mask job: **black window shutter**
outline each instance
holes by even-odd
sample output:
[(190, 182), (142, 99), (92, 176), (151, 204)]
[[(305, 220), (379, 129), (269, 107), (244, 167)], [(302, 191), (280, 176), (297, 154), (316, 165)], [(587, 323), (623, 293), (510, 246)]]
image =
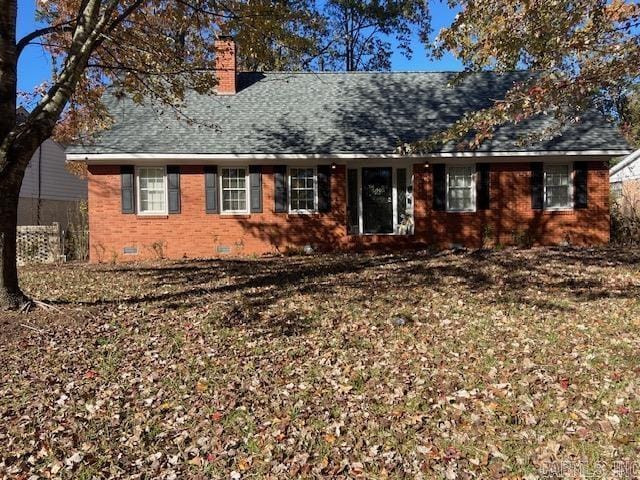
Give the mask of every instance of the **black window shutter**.
[(579, 209), (584, 209), (588, 208), (588, 163), (584, 161), (577, 162), (574, 162), (574, 208)]
[(531, 207), (535, 210), (542, 210), (544, 207), (544, 167), (542, 162), (530, 162), (531, 176)]
[(121, 199), (122, 213), (127, 214), (135, 214), (135, 189), (134, 166), (120, 166), (121, 186)]
[(331, 165), (320, 165), (317, 167), (318, 211), (324, 213), (331, 211), (331, 184), (330, 180), (331, 174)]
[(274, 175), (274, 188), (275, 210), (276, 213), (288, 212), (287, 203), (287, 182), (286, 175), (287, 169), (286, 165), (278, 165), (273, 167)]
[(167, 166), (168, 203), (168, 212), (171, 214), (175, 214), (180, 213), (181, 209), (180, 186), (180, 166)]
[(432, 164), (433, 174), (433, 209), (437, 211), (442, 211), (446, 210), (446, 168), (445, 164)]
[(206, 212), (207, 213), (219, 213), (218, 200), (218, 195), (217, 166), (213, 165), (208, 165), (204, 167), (205, 183)]
[(486, 210), (490, 208), (490, 163), (478, 163), (476, 166), (476, 206), (478, 210)]
[(250, 177), (250, 211), (253, 213), (260, 213), (263, 211), (262, 204), (262, 167), (258, 165), (252, 165), (249, 167)]

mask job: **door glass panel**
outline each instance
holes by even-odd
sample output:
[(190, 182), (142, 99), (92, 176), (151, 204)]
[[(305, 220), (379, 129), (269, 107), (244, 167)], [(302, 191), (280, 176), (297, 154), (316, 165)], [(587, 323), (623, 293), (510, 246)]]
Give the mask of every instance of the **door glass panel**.
[(392, 174), (392, 170), (389, 166), (380, 168), (362, 168), (362, 193), (364, 233), (393, 233)]
[(397, 181), (396, 179), (397, 203), (397, 222), (400, 226), (406, 219), (407, 215), (406, 188), (406, 169), (397, 169), (396, 172)]

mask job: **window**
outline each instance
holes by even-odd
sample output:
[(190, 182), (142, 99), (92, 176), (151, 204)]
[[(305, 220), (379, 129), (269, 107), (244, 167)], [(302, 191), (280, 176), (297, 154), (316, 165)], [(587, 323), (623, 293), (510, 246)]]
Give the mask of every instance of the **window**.
[(236, 167), (232, 168), (222, 168), (221, 175), (222, 213), (246, 213), (248, 204), (247, 200), (248, 196), (247, 187), (248, 187), (247, 174), (247, 168), (243, 167)]
[(570, 172), (569, 165), (545, 165), (544, 176), (545, 200), (545, 209), (562, 209), (571, 208), (571, 191)]
[(307, 168), (290, 168), (289, 174), (290, 200), (290, 212), (310, 212), (316, 210), (316, 176), (314, 167)]
[(623, 186), (622, 181), (611, 182), (611, 192), (612, 196), (615, 201), (619, 200), (623, 195)]
[(138, 170), (138, 214), (167, 214), (167, 196), (165, 167), (140, 167)]
[(464, 166), (449, 166), (447, 170), (447, 210), (454, 211), (475, 211), (475, 181), (474, 177), (475, 165), (466, 165)]

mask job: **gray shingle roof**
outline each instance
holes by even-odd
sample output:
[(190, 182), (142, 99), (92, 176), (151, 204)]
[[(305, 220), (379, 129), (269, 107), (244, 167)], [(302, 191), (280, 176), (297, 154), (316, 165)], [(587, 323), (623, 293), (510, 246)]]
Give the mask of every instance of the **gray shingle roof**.
[[(94, 144), (70, 146), (67, 153), (131, 153), (286, 154), (393, 153), (400, 143), (419, 140), (445, 128), (467, 111), (488, 106), (527, 73), (516, 72), (500, 76), (489, 73), (475, 74), (454, 87), (449, 86), (455, 73), (244, 73), (239, 75), (239, 92), (232, 96), (206, 96), (190, 92), (182, 109), (196, 124), (177, 119), (173, 111), (149, 104), (137, 105), (127, 98), (119, 100), (110, 95), (106, 100), (115, 121), (112, 127), (98, 135)], [(484, 144), (480, 151), (554, 151), (627, 150), (628, 146), (615, 127), (594, 112), (583, 116), (581, 123), (567, 126), (559, 137), (535, 145), (521, 146), (516, 141), (518, 136), (540, 124), (541, 120), (502, 127), (492, 141)], [(215, 124), (215, 129), (200, 124)]]

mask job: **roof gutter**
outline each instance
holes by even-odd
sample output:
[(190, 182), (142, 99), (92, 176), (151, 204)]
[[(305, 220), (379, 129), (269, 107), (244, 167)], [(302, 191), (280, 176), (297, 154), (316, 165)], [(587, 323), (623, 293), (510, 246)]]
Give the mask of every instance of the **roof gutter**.
[(178, 154), (165, 153), (159, 154), (145, 153), (70, 153), (66, 155), (67, 161), (85, 161), (89, 163), (112, 163), (116, 161), (182, 161), (186, 162), (224, 160), (228, 161), (241, 160), (338, 160), (361, 159), (419, 159), (442, 158), (472, 158), (495, 157), (568, 156), (615, 156), (628, 154), (630, 150), (585, 150), (581, 151), (529, 151), (507, 152), (460, 152), (404, 155), (400, 154), (343, 153), (335, 154), (204, 154), (200, 153), (186, 154), (182, 153)]

